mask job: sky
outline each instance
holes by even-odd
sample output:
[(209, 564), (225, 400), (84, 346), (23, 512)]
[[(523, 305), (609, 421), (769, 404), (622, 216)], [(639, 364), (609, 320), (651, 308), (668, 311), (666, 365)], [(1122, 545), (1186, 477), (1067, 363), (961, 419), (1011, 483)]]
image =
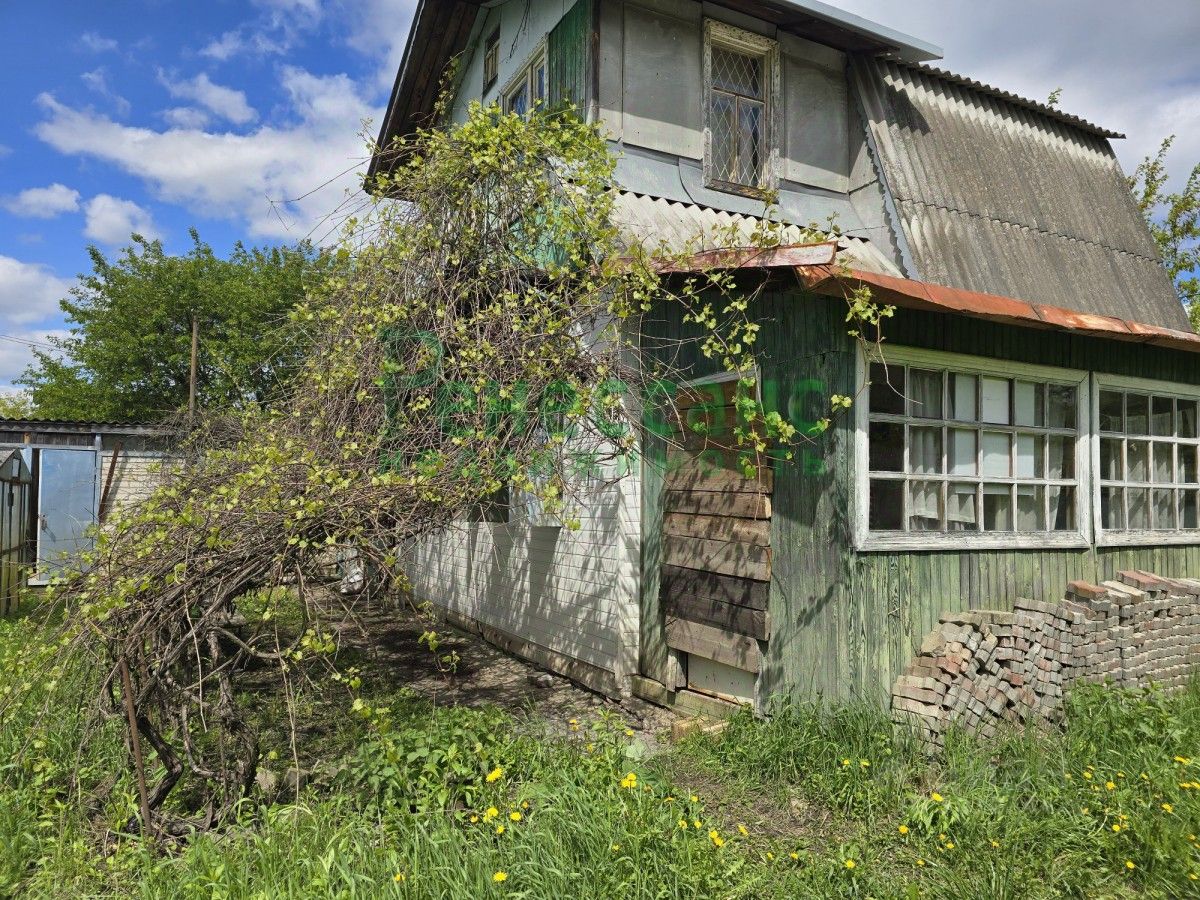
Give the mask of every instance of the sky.
[[(187, 252), (191, 225), (222, 255), (239, 239), (254, 246), (328, 236), (331, 214), (356, 186), (356, 173), (365, 162), (363, 123), (376, 133), (403, 49), (415, 0), (105, 0), (0, 1), (0, 244), (0, 390), (6, 389), (30, 361), (31, 347), (66, 332), (57, 302), (89, 267), (88, 244), (112, 255), (128, 242), (130, 231), (161, 239), (169, 252)], [(1040, 101), (1061, 86), (1061, 109), (1130, 135), (1114, 145), (1128, 172), (1168, 134), (1178, 134), (1169, 167), (1180, 180), (1200, 158), (1200, 1), (1143, 0), (1134, 7), (1108, 0), (833, 0), (835, 5), (942, 46), (946, 58), (938, 65)]]

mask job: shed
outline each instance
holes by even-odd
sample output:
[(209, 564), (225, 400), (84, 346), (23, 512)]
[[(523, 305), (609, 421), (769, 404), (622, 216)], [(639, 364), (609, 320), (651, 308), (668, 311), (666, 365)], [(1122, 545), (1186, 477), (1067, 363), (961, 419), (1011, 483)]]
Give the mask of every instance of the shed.
[(32, 479), (30, 471), (18, 449), (0, 451), (0, 616), (14, 613), (19, 603), (20, 593), (26, 582), (29, 559), (29, 544), (26, 536), (28, 511), (30, 506)]
[(30, 481), (30, 497), (20, 521), (33, 568), (29, 583), (43, 586), (73, 558), (93, 545), (92, 529), (114, 506), (143, 499), (155, 486), (168, 443), (169, 430), (157, 424), (16, 419), (0, 419), (0, 454), (15, 450), (26, 465)]

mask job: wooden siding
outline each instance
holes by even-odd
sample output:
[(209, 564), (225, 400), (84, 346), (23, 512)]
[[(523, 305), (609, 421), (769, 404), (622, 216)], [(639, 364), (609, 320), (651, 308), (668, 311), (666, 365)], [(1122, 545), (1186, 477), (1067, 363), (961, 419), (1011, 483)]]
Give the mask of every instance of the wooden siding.
[[(775, 462), (771, 525), (770, 643), (765, 647), (759, 697), (786, 694), (809, 697), (886, 699), (888, 689), (943, 612), (972, 608), (1010, 608), (1018, 595), (1039, 600), (1058, 600), (1069, 580), (1103, 581), (1122, 569), (1142, 569), (1168, 576), (1200, 576), (1200, 545), (1034, 550), (856, 552), (852, 543), (854, 416), (849, 413), (836, 417), (832, 428), (791, 462)], [(808, 295), (786, 285), (765, 292), (757, 302), (764, 401), (798, 424), (824, 416), (831, 393), (855, 394), (855, 342), (847, 336), (842, 301)], [(1190, 384), (1200, 383), (1200, 369), (1194, 355), (934, 314), (900, 310), (883, 327), (891, 344)], [(661, 542), (662, 519), (655, 516), (657, 492), (646, 491), (644, 547)], [(662, 633), (652, 620), (666, 611), (643, 605), (643, 660), (654, 655), (647, 643)], [(665, 334), (688, 334), (676, 316), (666, 314), (655, 326)], [(709, 362), (687, 357), (686, 346), (674, 363), (704, 374)]]
[(595, 21), (593, 0), (578, 0), (550, 32), (547, 39), (548, 101), (552, 107), (565, 102), (573, 104), (586, 115), (591, 96), (590, 86), (593, 80), (595, 53)]

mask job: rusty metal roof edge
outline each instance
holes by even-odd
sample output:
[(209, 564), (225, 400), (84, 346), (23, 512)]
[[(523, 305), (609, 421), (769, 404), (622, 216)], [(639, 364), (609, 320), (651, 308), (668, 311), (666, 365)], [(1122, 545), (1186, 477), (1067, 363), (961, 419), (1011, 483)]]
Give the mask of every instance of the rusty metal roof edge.
[(890, 61), (958, 85), (976, 90), (1039, 113), (1097, 136), (1109, 139), (1125, 139), (1126, 135), (1091, 122), (1081, 117), (1071, 114), (1039, 101), (1033, 100), (980, 81), (928, 63), (916, 63), (898, 59)]
[(1015, 298), (976, 292), (907, 279), (855, 270), (840, 272), (828, 265), (796, 266), (796, 272), (803, 286), (818, 293), (837, 294), (835, 286), (850, 280), (882, 289), (885, 302), (899, 299), (898, 305), (1015, 324), (1019, 326), (1048, 329), (1200, 353), (1200, 334), (1054, 306), (1031, 303)]
[(10, 430), (17, 429), (71, 431), (126, 432), (165, 434), (173, 430), (169, 425), (151, 422), (124, 422), (4, 417), (0, 415), (0, 429)]

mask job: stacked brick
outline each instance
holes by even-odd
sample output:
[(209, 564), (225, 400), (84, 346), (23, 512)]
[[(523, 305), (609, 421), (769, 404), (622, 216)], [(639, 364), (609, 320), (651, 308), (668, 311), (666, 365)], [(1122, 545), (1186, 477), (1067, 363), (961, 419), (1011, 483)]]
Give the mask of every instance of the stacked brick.
[(1012, 611), (977, 610), (943, 615), (937, 628), (923, 640), (919, 654), (897, 679), (892, 691), (893, 719), (910, 724), (927, 743), (939, 747), (952, 724), (990, 737), (1004, 723), (1055, 722), (1061, 714), (1064, 691), (1076, 682), (1134, 685), (1154, 682), (1169, 687), (1179, 686), (1200, 669), (1200, 581), (1164, 578), (1131, 570), (1100, 585), (1071, 582), (1062, 601), (1050, 603), (1018, 599)]

